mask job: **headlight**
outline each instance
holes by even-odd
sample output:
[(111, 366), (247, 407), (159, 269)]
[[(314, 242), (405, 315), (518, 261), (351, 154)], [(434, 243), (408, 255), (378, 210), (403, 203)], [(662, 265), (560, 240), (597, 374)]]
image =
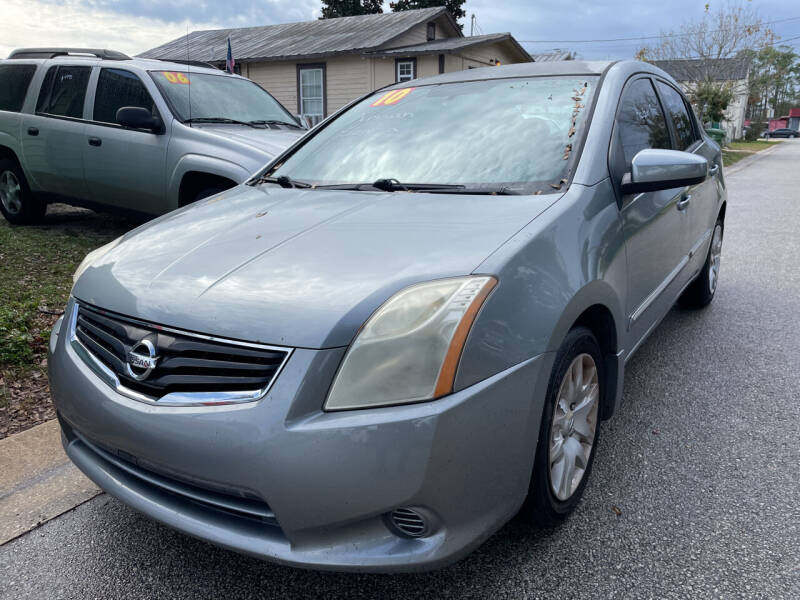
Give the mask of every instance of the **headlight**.
[(325, 403), (325, 410), (354, 409), (430, 400), (451, 393), (460, 356), (469, 331), (479, 309), (497, 281), (493, 277), (480, 276), (438, 280), (412, 286), (397, 293), (382, 305), (366, 322), (347, 352)]
[(89, 252), (80, 264), (73, 275), (73, 285), (75, 284), (83, 272), (95, 262), (99, 260), (120, 243), (122, 237), (119, 237), (111, 242)]

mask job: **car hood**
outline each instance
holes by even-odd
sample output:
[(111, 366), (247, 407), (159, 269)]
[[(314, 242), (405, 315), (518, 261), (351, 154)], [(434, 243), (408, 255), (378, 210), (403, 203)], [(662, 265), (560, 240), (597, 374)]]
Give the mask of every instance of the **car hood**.
[(294, 129), (286, 129), (256, 128), (233, 124), (193, 124), (193, 128), (201, 129), (207, 133), (242, 144), (265, 153), (270, 157), (274, 157), (296, 141), (300, 137), (305, 134), (306, 130)]
[(367, 317), (390, 296), (407, 285), (431, 279), (470, 274), (484, 259), (546, 208), (557, 196), (497, 196), (284, 189), (270, 184), (257, 187), (242, 185), (159, 218), (127, 234), (115, 248), (83, 272), (72, 292), (76, 298), (111, 311), (160, 324), (228, 338), (295, 347), (320, 348), (348, 345)]

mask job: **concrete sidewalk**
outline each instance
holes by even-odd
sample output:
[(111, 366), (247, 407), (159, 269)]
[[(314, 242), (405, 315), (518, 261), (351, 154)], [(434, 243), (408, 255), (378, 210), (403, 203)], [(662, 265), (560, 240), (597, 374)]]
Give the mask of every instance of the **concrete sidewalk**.
[(62, 449), (59, 424), (55, 419), (27, 430), (0, 440), (0, 546), (11, 540), (99, 494), (100, 490), (71, 463)]

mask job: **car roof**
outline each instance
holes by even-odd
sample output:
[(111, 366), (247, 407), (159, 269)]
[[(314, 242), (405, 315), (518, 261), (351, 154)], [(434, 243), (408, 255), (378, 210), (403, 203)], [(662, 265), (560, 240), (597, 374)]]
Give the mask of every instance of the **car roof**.
[[(413, 80), (413, 85), (418, 86), (471, 81), (523, 77), (550, 76), (591, 75), (600, 75), (616, 62), (611, 61), (582, 61), (571, 60), (567, 61), (558, 61), (517, 63), (509, 65), (484, 67), (451, 72)], [(408, 87), (410, 82), (406, 81), (395, 84), (387, 89)]]
[(396, 83), (382, 89), (398, 89), (411, 86), (421, 86), (484, 80), (524, 77), (569, 76), (600, 76), (613, 69), (626, 77), (638, 73), (648, 73), (659, 76), (669, 81), (675, 82), (670, 75), (655, 65), (646, 62), (635, 60), (611, 61), (592, 61), (567, 60), (563, 61), (555, 61), (520, 63), (501, 66), (491, 66), (451, 72), (413, 80), (413, 85), (408, 81)]
[(71, 64), (102, 65), (110, 68), (127, 66), (150, 70), (185, 71), (190, 70), (196, 73), (205, 73), (240, 78), (240, 75), (229, 74), (210, 65), (205, 66), (195, 63), (189, 65), (185, 63), (133, 57), (115, 60), (103, 59), (96, 56), (81, 54), (58, 55), (51, 58), (20, 58), (0, 59), (0, 64)]

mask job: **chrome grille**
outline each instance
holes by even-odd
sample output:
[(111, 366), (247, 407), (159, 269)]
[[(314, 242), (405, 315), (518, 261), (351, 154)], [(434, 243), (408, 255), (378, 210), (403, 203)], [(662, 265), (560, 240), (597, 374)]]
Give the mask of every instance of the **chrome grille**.
[[(290, 350), (241, 342), (218, 339), (146, 323), (83, 304), (77, 304), (73, 315), (72, 340), (82, 347), (84, 360), (102, 364), (104, 374), (119, 391), (135, 398), (164, 403), (199, 404), (222, 404), (234, 401), (253, 400), (263, 395), (274, 380), (290, 354)], [(143, 340), (150, 342), (156, 357), (155, 366), (142, 377), (143, 370), (131, 364), (131, 351), (141, 348)]]

